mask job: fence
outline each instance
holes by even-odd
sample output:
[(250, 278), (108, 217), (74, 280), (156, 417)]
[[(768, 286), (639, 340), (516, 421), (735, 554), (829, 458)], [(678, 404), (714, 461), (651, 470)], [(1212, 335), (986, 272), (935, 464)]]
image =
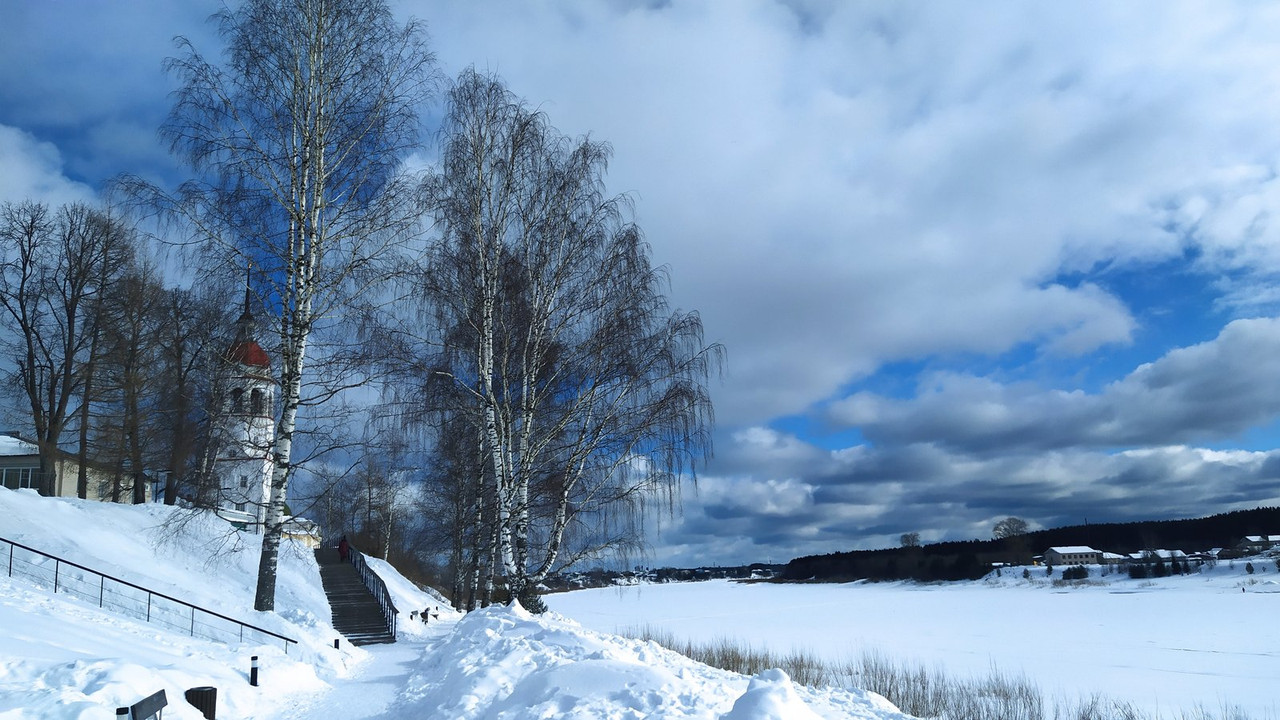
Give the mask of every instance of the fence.
[(270, 631), (91, 569), (0, 537), (0, 561), (6, 564), (8, 577), (24, 579), (40, 587), (51, 588), (54, 593), (64, 593), (97, 605), (101, 608), (201, 638), (224, 643), (242, 642), (261, 643), (283, 641), (285, 653), (297, 641)]
[(359, 574), (364, 585), (376, 598), (380, 606), (389, 632), (392, 638), (396, 638), (398, 609), (396, 609), (384, 582), (366, 563), (363, 554), (351, 546), (351, 561)]

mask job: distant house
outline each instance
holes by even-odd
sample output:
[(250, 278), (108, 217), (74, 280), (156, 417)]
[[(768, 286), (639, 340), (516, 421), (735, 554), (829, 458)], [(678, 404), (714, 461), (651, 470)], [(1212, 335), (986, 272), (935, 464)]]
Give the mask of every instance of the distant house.
[(1273, 534), (1271, 535), (1264, 535), (1246, 536), (1235, 546), (1240, 550), (1252, 554), (1266, 551), (1280, 545), (1280, 534)]
[(290, 517), (285, 520), (281, 535), (286, 539), (292, 539), (311, 549), (320, 548), (322, 540), (318, 525), (306, 519), (297, 517)]
[[(0, 434), (0, 483), (5, 488), (12, 490), (28, 488), (39, 491), (41, 484), (39, 448), (34, 443), (20, 438), (16, 432)], [(57, 497), (76, 497), (80, 466), (77, 456), (58, 449), (54, 455), (53, 495)], [(86, 464), (87, 489), (86, 498), (93, 500), (109, 500), (115, 473), (99, 464), (90, 462)], [(122, 496), (127, 500), (132, 494), (132, 477), (126, 476), (123, 480)]]
[(1124, 563), (1127, 559), (1126, 555), (1108, 552), (1101, 552), (1100, 561), (1102, 564), (1113, 565), (1119, 565)]
[(1103, 553), (1088, 546), (1063, 546), (1061, 547), (1052, 547), (1044, 552), (1044, 563), (1049, 566), (1099, 564)]
[(1150, 549), (1139, 552), (1130, 553), (1128, 557), (1127, 564), (1136, 564), (1153, 565), (1158, 562), (1171, 562), (1173, 561), (1186, 562), (1190, 559), (1187, 554), (1180, 550)]

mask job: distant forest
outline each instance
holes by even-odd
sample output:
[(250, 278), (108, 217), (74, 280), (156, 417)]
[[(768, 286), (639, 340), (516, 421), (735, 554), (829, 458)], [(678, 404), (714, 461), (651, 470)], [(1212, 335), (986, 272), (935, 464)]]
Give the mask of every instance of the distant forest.
[(1280, 534), (1280, 508), (1268, 507), (1192, 519), (1079, 525), (1038, 531), (1001, 539), (944, 542), (922, 546), (843, 552), (797, 558), (789, 562), (781, 572), (780, 580), (840, 582), (863, 579), (880, 580), (953, 580), (976, 579), (986, 574), (995, 563), (1030, 564), (1033, 556), (1042, 554), (1048, 547), (1086, 545), (1098, 550), (1122, 554), (1151, 549), (1174, 549), (1189, 552), (1234, 547), (1245, 535)]

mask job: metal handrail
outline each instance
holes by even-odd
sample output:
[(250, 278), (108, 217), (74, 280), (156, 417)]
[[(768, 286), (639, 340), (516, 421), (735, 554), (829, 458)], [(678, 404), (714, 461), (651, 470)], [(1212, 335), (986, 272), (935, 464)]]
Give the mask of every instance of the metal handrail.
[[(0, 537), (0, 542), (8, 543), (10, 548), (7, 573), (9, 577), (13, 577), (13, 551), (15, 547), (20, 548), (55, 562), (53, 593), (58, 593), (59, 574), (60, 566), (65, 565), (81, 570), (104, 580), (109, 580), (124, 586), (147, 593), (148, 609), (147, 621), (150, 622), (151, 598), (156, 597), (190, 608), (192, 612), (192, 628), (191, 635), (194, 636), (195, 620), (195, 611), (199, 611), (211, 616), (230, 622), (240, 627), (242, 641), (245, 628), (285, 641), (284, 648), (287, 655), (289, 643), (296, 644), (298, 641), (268, 630), (207, 609), (119, 578), (115, 577), (19, 543)], [(100, 608), (103, 601), (100, 595)]]
[(356, 569), (365, 587), (372, 593), (379, 604), (387, 626), (392, 637), (396, 637), (398, 611), (393, 602), (384, 581), (368, 565), (364, 559), (364, 555), (353, 546), (349, 546), (351, 562)]

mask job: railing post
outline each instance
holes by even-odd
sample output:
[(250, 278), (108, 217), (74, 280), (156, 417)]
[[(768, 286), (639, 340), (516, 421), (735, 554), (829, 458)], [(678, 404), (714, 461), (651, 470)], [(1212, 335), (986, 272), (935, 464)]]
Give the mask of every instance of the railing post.
[(10, 543), (9, 563), (8, 572), (8, 576), (12, 578), (13, 559), (14, 551), (14, 547), (13, 543)]
[(105, 576), (100, 574), (100, 608), (104, 607), (105, 585)]
[(60, 561), (55, 558), (55, 581), (53, 590), (54, 594), (57, 594), (59, 585), (59, 577)]
[(149, 590), (147, 593), (147, 606), (146, 621), (150, 623), (151, 613), (151, 608), (152, 594)]
[(190, 633), (191, 637), (194, 637), (196, 607), (192, 605), (191, 614), (191, 626)]

